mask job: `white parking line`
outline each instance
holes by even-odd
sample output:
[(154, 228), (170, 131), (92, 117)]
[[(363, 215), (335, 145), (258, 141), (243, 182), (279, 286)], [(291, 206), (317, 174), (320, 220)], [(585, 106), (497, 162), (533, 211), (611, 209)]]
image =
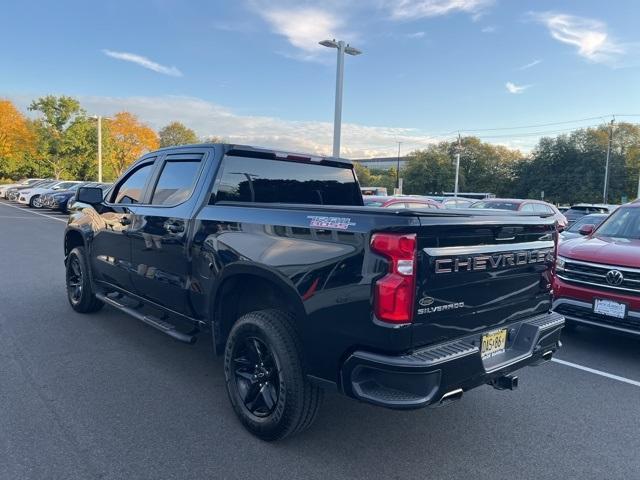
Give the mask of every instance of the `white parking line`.
[(640, 381), (637, 381), (595, 369), (566, 361), (556, 358), (552, 358), (551, 361), (567, 366), (591, 373), (615, 380), (635, 386), (640, 387)]
[(66, 223), (67, 223), (67, 219), (58, 218), (56, 217), (28, 210), (3, 202), (0, 202), (0, 206), (1, 205), (16, 209), (22, 212), (27, 212), (36, 215), (59, 221)]

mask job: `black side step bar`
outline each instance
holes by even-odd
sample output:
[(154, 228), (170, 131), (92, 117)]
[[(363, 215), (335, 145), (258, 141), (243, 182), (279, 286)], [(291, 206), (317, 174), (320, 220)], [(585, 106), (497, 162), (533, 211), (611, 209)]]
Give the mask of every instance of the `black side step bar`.
[(101, 293), (95, 293), (97, 298), (107, 304), (112, 306), (121, 311), (153, 327), (171, 337), (179, 341), (190, 344), (194, 344), (196, 342), (197, 336), (181, 332), (172, 324), (156, 317), (140, 312), (133, 308), (122, 304), (115, 300)]

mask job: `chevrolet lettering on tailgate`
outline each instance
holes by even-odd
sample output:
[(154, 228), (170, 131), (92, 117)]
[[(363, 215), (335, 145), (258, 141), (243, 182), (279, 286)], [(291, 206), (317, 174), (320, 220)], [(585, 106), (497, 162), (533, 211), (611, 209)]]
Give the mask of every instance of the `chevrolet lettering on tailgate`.
[(516, 266), (521, 266), (529, 264), (544, 263), (548, 255), (553, 253), (552, 249), (541, 249), (537, 250), (533, 250), (502, 253), (490, 255), (462, 256), (458, 257), (440, 258), (435, 261), (435, 274), (454, 273), (461, 271), (477, 271), (492, 270), (505, 267)]

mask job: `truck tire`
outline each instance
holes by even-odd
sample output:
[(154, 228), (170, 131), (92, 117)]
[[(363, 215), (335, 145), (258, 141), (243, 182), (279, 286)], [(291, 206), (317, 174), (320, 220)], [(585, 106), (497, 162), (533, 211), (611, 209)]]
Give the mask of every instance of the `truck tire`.
[(66, 264), (66, 277), (67, 297), (73, 309), (78, 312), (83, 313), (91, 313), (99, 310), (104, 306), (103, 302), (96, 298), (92, 285), (89, 269), (84, 247), (76, 247), (69, 253)]
[(292, 316), (280, 310), (260, 310), (243, 315), (234, 325), (225, 344), (224, 369), (228, 395), (233, 408), (243, 425), (254, 435), (265, 441), (274, 441), (299, 433), (311, 425), (320, 407), (324, 392), (306, 378), (303, 368), (301, 344), (295, 331)]

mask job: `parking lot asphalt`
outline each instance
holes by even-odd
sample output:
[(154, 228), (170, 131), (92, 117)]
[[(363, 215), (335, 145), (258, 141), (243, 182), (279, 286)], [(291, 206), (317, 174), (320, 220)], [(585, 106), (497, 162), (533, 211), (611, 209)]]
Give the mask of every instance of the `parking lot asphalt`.
[(248, 478), (361, 479), (640, 479), (640, 384), (640, 348), (640, 340), (583, 328), (565, 334), (559, 359), (630, 380), (623, 381), (555, 362), (519, 371), (520, 389), (504, 393), (484, 386), (466, 394), (460, 402), (445, 408), (400, 412), (364, 405), (332, 393), (327, 395), (317, 422), (305, 434), (271, 445), (254, 438), (239, 425), (227, 400), (221, 359), (213, 357), (210, 341), (204, 336), (193, 347), (182, 344), (108, 307), (93, 315), (76, 314), (65, 299), (62, 239), (66, 217), (59, 215), (35, 215), (31, 209), (0, 203), (0, 479), (244, 479)]

